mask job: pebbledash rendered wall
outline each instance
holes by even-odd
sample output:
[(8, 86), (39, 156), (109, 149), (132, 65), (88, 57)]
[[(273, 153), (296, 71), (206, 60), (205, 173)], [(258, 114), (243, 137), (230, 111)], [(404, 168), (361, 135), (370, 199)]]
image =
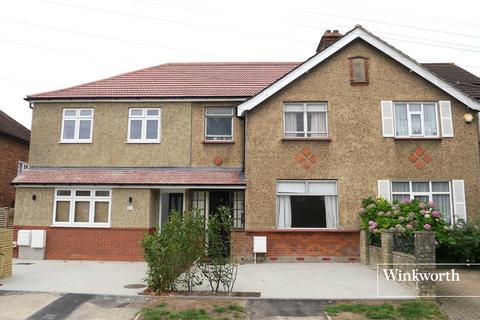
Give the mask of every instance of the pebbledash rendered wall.
[[(111, 222), (111, 228), (62, 227), (52, 226), (54, 193), (54, 188), (18, 188), (17, 193), (17, 205), (14, 220), (14, 239), (19, 229), (46, 229), (47, 233), (45, 259), (114, 260), (124, 261), (143, 260), (143, 254), (138, 242), (142, 239), (145, 232), (151, 231), (158, 221), (158, 190), (142, 189), (112, 189)], [(127, 210), (128, 197), (133, 198), (133, 210)], [(36, 196), (34, 201), (32, 195)]]
[[(461, 179), (465, 181), (466, 205), (469, 219), (473, 219), (480, 209), (478, 196), (480, 167), (477, 135), (478, 129), (476, 120), (469, 124), (463, 120), (464, 114), (474, 112), (450, 96), (367, 44), (359, 40), (351, 44), (246, 114), (246, 231), (235, 233), (234, 243), (247, 243), (232, 251), (240, 253), (237, 258), (252, 259), (251, 237), (268, 233), (267, 257), (295, 259), (322, 256), (333, 259), (340, 257), (359, 257), (359, 228), (358, 212), (362, 198), (377, 195), (377, 180), (414, 180), (421, 181)], [(338, 230), (307, 232), (300, 230), (276, 232), (276, 181), (280, 179), (332, 179), (338, 181), (338, 200), (339, 226)], [(382, 100), (401, 101), (428, 101), (451, 100), (454, 137), (434, 140), (417, 140), (403, 141), (382, 137), (382, 121), (380, 104)], [(329, 141), (283, 141), (283, 106), (285, 102), (310, 102), (323, 101), (328, 102), (328, 121)], [(369, 85), (350, 85), (348, 57), (363, 56), (369, 58)], [(420, 170), (409, 158), (419, 146), (433, 159)], [(302, 154), (313, 160), (298, 161)], [(309, 250), (314, 247), (320, 251)], [(348, 239), (348, 245), (342, 242)]]

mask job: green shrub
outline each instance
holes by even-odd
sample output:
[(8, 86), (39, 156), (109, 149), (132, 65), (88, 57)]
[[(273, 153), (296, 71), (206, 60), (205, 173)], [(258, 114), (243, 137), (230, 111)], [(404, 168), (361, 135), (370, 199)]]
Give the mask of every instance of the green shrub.
[(362, 200), (362, 206), (359, 212), (362, 228), (370, 233), (376, 234), (386, 230), (396, 231), (406, 235), (411, 235), (415, 231), (431, 231), (435, 232), (437, 242), (442, 242), (446, 241), (446, 223), (441, 212), (439, 212), (434, 203), (422, 203), (416, 200), (408, 200), (392, 203), (380, 197), (374, 199), (370, 197)]
[(475, 221), (466, 223), (462, 220), (448, 230), (447, 234), (446, 241), (442, 242), (437, 249), (437, 261), (441, 262), (460, 263), (480, 263), (480, 219)]
[(188, 211), (183, 213), (172, 211), (159, 232), (158, 228), (152, 233), (146, 233), (143, 240), (140, 243), (144, 251), (144, 256), (148, 267), (145, 279), (150, 289), (155, 291), (170, 290), (175, 290), (175, 282), (180, 275), (184, 274), (184, 283), (190, 291), (194, 285), (199, 284), (195, 278), (196, 273), (191, 271), (191, 267), (203, 256), (205, 248), (204, 220), (202, 216), (194, 211)]

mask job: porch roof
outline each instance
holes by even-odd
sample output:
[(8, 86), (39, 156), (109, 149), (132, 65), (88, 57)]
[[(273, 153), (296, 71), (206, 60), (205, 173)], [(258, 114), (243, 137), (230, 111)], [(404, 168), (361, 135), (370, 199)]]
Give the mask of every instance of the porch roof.
[(226, 185), (245, 185), (246, 181), (243, 172), (241, 168), (134, 168), (100, 168), (32, 167), (12, 180), (12, 184), (19, 185), (213, 185), (217, 186)]

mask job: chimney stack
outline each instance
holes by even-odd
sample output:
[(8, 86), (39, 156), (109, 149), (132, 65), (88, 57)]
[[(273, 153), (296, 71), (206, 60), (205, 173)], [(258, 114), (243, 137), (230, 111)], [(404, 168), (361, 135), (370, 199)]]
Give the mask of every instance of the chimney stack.
[(330, 31), (332, 30), (326, 30), (320, 41), (316, 51), (318, 54), (321, 50), (322, 51), (334, 43), (338, 40), (343, 36), (339, 31), (340, 30), (336, 30)]

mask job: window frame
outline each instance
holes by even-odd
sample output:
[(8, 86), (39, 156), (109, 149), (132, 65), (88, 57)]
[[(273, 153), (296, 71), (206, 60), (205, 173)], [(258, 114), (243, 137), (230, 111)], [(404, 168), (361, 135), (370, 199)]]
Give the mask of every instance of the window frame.
[[(285, 102), (283, 105), (283, 139), (310, 139), (314, 140), (319, 139), (329, 139), (328, 116), (328, 103), (324, 101), (318, 102)], [(286, 113), (298, 113), (301, 111), (286, 111), (287, 106), (293, 106), (295, 105), (302, 105), (303, 121), (303, 131), (287, 132), (286, 129)], [(316, 132), (308, 131), (308, 112), (312, 112), (325, 113), (325, 124), (326, 132)], [(318, 105), (320, 104), (325, 106), (325, 111), (308, 111), (308, 105)], [(287, 134), (299, 134), (303, 132), (303, 136), (287, 136)], [(308, 134), (324, 134), (324, 136), (308, 136)]]
[[(205, 107), (204, 112), (204, 140), (208, 142), (234, 142), (234, 120), (233, 122), (234, 114), (234, 107), (217, 106), (215, 107)], [(208, 118), (226, 118), (226, 119), (230, 118), (231, 122), (231, 135), (208, 135), (207, 128)], [(231, 109), (231, 115), (223, 114), (225, 115), (219, 114), (208, 114), (208, 109)]]
[[(350, 83), (353, 84), (368, 84), (369, 82), (369, 59), (368, 57), (360, 56), (356, 56), (352, 57), (349, 57), (350, 77)], [(354, 77), (354, 60), (361, 60), (363, 63), (363, 67), (365, 75), (365, 80), (355, 80)]]
[[(94, 115), (94, 108), (66, 108), (62, 110), (61, 135), (60, 139), (60, 143), (92, 143), (93, 137)], [(79, 139), (80, 125), (80, 120), (90, 120), (91, 124), (90, 129), (89, 139)], [(75, 122), (74, 135), (74, 139), (68, 139), (64, 138), (65, 124), (67, 120), (74, 120)], [(91, 115), (87, 116), (81, 116), (81, 112), (86, 110), (91, 111)], [(66, 113), (68, 111), (74, 111), (76, 112), (75, 116), (67, 116)]]
[[(335, 230), (339, 229), (340, 216), (339, 213), (339, 197), (338, 180), (330, 180), (326, 179), (320, 180), (298, 180), (300, 179), (290, 180), (281, 179), (276, 181), (276, 188), (275, 192), (276, 204), (275, 208), (276, 224), (276, 228), (280, 230)], [(334, 228), (322, 227), (301, 227), (279, 228), (278, 225), (279, 208), (278, 206), (279, 196), (332, 196), (333, 194), (336, 198), (336, 218), (337, 224)], [(335, 183), (335, 194), (317, 193), (309, 193), (309, 183)], [(292, 183), (305, 183), (305, 193), (283, 192), (279, 192), (279, 184), (283, 182)]]
[[(54, 191), (53, 212), (52, 221), (52, 227), (78, 227), (101, 228), (111, 228), (111, 213), (112, 189), (106, 188), (55, 188)], [(89, 222), (75, 222), (75, 202), (89, 202)], [(94, 222), (95, 214), (95, 203), (99, 202), (108, 203), (108, 222)], [(69, 222), (57, 222), (56, 220), (57, 202), (69, 202)], [(76, 196), (76, 191), (89, 191), (91, 196)], [(108, 191), (110, 196), (96, 196), (96, 191)], [(71, 191), (69, 196), (58, 195), (58, 191)]]
[(17, 166), (17, 175), (19, 175), (23, 173), (23, 172), (29, 168), (29, 164), (27, 162), (23, 161), (18, 161)]
[[(393, 110), (394, 132), (394, 138), (440, 138), (439, 115), (439, 110), (438, 103), (434, 102), (422, 101), (423, 102), (415, 101), (393, 101)], [(434, 104), (435, 114), (436, 135), (425, 135), (425, 126), (424, 105), (427, 104)], [(397, 135), (397, 127), (396, 110), (397, 104), (406, 104), (407, 108), (407, 127), (408, 135)], [(411, 115), (420, 115), (421, 121), (421, 134), (413, 134), (412, 130), (411, 119)], [(410, 104), (419, 104), (421, 108), (421, 111), (410, 111)]]
[[(161, 143), (161, 127), (162, 112), (161, 108), (128, 108), (128, 118), (127, 139), (127, 143)], [(158, 129), (158, 134), (156, 139), (149, 139), (146, 137), (147, 133), (147, 120), (157, 120), (158, 122), (157, 131)], [(131, 120), (142, 120), (141, 131), (141, 139), (133, 139), (130, 137), (131, 129)], [(148, 110), (153, 110), (158, 111), (158, 115), (148, 115)], [(138, 111), (140, 110), (142, 111), (142, 115), (132, 115), (132, 111)]]
[[(449, 195), (450, 211), (450, 224), (453, 224), (455, 214), (454, 213), (453, 199), (452, 186), (451, 180), (443, 180), (421, 181), (417, 181), (395, 180), (390, 181), (391, 187), (391, 198), (393, 203), (393, 195), (408, 195), (410, 200), (413, 200), (415, 196), (428, 196), (429, 202), (433, 202), (433, 195)], [(437, 192), (439, 191), (434, 192), (432, 187), (432, 183), (437, 183), (435, 182), (442, 183), (448, 183), (449, 188), (449, 192)], [(429, 192), (414, 192), (412, 186), (413, 183), (427, 183), (428, 181), (429, 187)], [(393, 192), (393, 183), (409, 183), (409, 192)], [(446, 214), (443, 211), (442, 214)]]

